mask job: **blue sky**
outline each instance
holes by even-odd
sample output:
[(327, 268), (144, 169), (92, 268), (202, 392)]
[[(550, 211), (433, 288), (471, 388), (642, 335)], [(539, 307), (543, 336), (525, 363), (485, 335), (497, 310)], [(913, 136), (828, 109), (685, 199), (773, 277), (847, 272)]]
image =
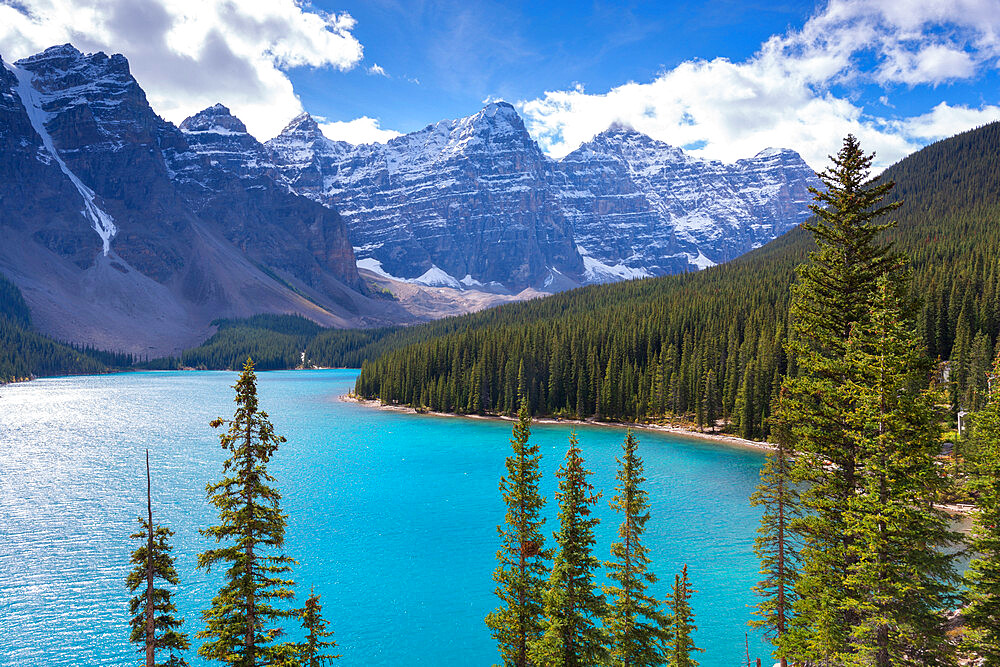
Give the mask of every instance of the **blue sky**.
[[(475, 112), (487, 97), (516, 101), (537, 98), (546, 91), (564, 89), (580, 82), (593, 91), (604, 91), (628, 81), (649, 81), (659, 72), (690, 59), (724, 57), (740, 60), (752, 54), (768, 36), (805, 21), (815, 8), (811, 3), (758, 3), (721, 0), (706, 3), (678, 2), (611, 3), (607, 2), (396, 2), (381, 0), (338, 2), (313, 3), (329, 11), (346, 11), (358, 21), (353, 32), (364, 46), (364, 66), (345, 72), (299, 68), (289, 74), (308, 111), (343, 122), (365, 115), (380, 119), (382, 126), (406, 132), (418, 129), (438, 119), (464, 116)], [(383, 67), (389, 78), (368, 73), (372, 63)]]
[(356, 142), (381, 141), (443, 119), (474, 114), (486, 100), (504, 99), (516, 105), (542, 149), (558, 158), (617, 121), (706, 158), (732, 161), (771, 146), (792, 147), (818, 168), (847, 132), (856, 133), (884, 166), (935, 140), (1000, 117), (1000, 0), (826, 0), (819, 2), (524, 2), (433, 0), (142, 0), (0, 0), (0, 55), (12, 60), (68, 40), (85, 51), (123, 52), (157, 112), (175, 122), (219, 100), (231, 108), (260, 140), (270, 138), (303, 108), (321, 119), (328, 137)]

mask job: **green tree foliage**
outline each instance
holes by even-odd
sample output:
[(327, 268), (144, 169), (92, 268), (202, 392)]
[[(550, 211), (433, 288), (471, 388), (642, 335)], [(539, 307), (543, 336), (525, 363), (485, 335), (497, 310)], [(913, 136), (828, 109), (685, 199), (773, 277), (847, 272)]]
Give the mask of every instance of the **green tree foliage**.
[(606, 603), (593, 579), (601, 563), (593, 554), (594, 528), (600, 520), (591, 516), (591, 508), (601, 496), (586, 479), (593, 473), (586, 470), (575, 434), (571, 434), (569, 448), (564, 462), (557, 473), (560, 480), (556, 496), (558, 501), (560, 526), (555, 535), (557, 550), (544, 596), (543, 634), (531, 648), (531, 662), (548, 667), (579, 667), (601, 664), (608, 658), (604, 635), (599, 623), (606, 615)]
[(111, 367), (125, 367), (131, 365), (134, 360), (131, 355), (101, 351), (88, 347), (77, 347), (59, 342), (35, 332), (32, 328), (29, 308), (20, 291), (15, 285), (0, 274), (0, 384), (44, 376), (72, 374), (91, 374), (107, 372)]
[(497, 555), (498, 564), (493, 576), (497, 584), (496, 592), (501, 606), (486, 617), (486, 623), (497, 643), (504, 665), (524, 667), (530, 664), (528, 652), (530, 645), (541, 636), (542, 598), (551, 550), (545, 550), (542, 529), (545, 519), (540, 515), (545, 502), (539, 491), (540, 474), (539, 469), (540, 456), (538, 446), (530, 443), (530, 417), (526, 401), (522, 401), (510, 443), (514, 452), (506, 460), (506, 475), (501, 478), (500, 489), (507, 508), (504, 525), (497, 527), (502, 543)]
[(681, 573), (676, 575), (672, 593), (669, 599), (670, 612), (664, 627), (664, 641), (668, 667), (697, 667), (698, 663), (694, 658), (694, 654), (703, 651), (695, 646), (692, 635), (697, 629), (694, 623), (693, 611), (690, 605), (690, 599), (695, 592), (690, 583), (686, 564)]
[(299, 655), (304, 667), (319, 667), (332, 662), (342, 656), (323, 652), (336, 648), (337, 644), (330, 638), (335, 634), (328, 629), (329, 623), (322, 616), (322, 609), (319, 596), (312, 590), (300, 614), (302, 626), (306, 632), (305, 641), (299, 644)]
[(755, 612), (759, 617), (750, 624), (754, 627), (763, 628), (767, 637), (776, 648), (775, 655), (783, 667), (787, 664), (789, 630), (794, 621), (795, 586), (798, 574), (798, 553), (791, 524), (798, 515), (798, 493), (792, 479), (792, 463), (787, 426), (778, 422), (775, 432), (776, 449), (768, 453), (767, 460), (760, 476), (761, 480), (750, 500), (752, 505), (764, 509), (753, 549), (760, 560), (762, 579), (753, 589), (762, 598)]
[(950, 531), (948, 516), (933, 505), (944, 489), (944, 479), (934, 460), (940, 449), (940, 416), (936, 408), (937, 392), (926, 388), (929, 366), (901, 299), (900, 284), (879, 278), (872, 314), (855, 325), (847, 344), (845, 359), (849, 371), (843, 407), (859, 465), (857, 486), (843, 517), (844, 533), (850, 538), (847, 551), (849, 570), (844, 582), (846, 606), (854, 611), (848, 644), (839, 659), (844, 663), (885, 667), (892, 665), (949, 665), (949, 645), (943, 629), (943, 612), (955, 603), (950, 590), (956, 579), (948, 549), (959, 537)]
[(976, 416), (973, 428), (973, 435), (976, 445), (973, 463), (972, 488), (977, 497), (970, 551), (976, 555), (967, 571), (967, 604), (963, 611), (968, 631), (967, 647), (985, 660), (985, 667), (1000, 667), (1000, 353), (994, 363), (987, 405)]
[[(795, 268), (816, 245), (807, 229), (796, 229), (742, 258), (697, 273), (583, 288), (526, 303), (510, 304), (471, 315), (377, 334), (360, 332), (323, 332), (327, 345), (342, 344), (335, 358), (364, 364), (355, 389), (360, 395), (397, 404), (418, 405), (426, 395), (428, 408), (441, 411), (507, 413), (517, 405), (517, 375), (522, 364), (532, 413), (617, 419), (693, 418), (705, 397), (708, 371), (713, 371), (721, 393), (722, 412), (739, 434), (762, 439), (770, 434), (770, 410), (782, 377), (794, 363), (783, 350), (790, 333), (788, 309)], [(895, 195), (904, 203), (893, 213), (900, 226), (876, 232), (911, 257), (914, 275), (909, 294), (921, 300), (917, 328), (931, 357), (950, 358), (959, 327), (967, 327), (969, 351), (980, 332), (995, 346), (1000, 325), (1000, 199), (1000, 124), (994, 123), (925, 148), (885, 171), (883, 181), (896, 181)], [(848, 282), (879, 273), (879, 262), (873, 256), (865, 269), (853, 268)], [(468, 402), (473, 382), (479, 398), (474, 406)], [(863, 313), (866, 296), (848, 310)], [(837, 325), (842, 328), (851, 316), (845, 314)], [(967, 391), (960, 385), (959, 402)]]
[(799, 269), (791, 306), (792, 335), (788, 347), (797, 365), (797, 374), (786, 376), (782, 389), (780, 422), (787, 424), (796, 448), (796, 477), (806, 485), (799, 499), (805, 511), (794, 524), (802, 540), (796, 611), (806, 636), (795, 641), (805, 647), (804, 659), (826, 659), (836, 655), (848, 644), (849, 632), (858, 615), (847, 603), (847, 580), (853, 561), (855, 536), (845, 531), (845, 515), (860, 486), (861, 464), (856, 440), (852, 437), (845, 409), (847, 377), (846, 346), (853, 327), (870, 316), (878, 276), (893, 271), (891, 280), (898, 280), (898, 259), (876, 238), (895, 223), (878, 220), (899, 205), (883, 201), (894, 185), (869, 176), (873, 156), (864, 154), (855, 137), (848, 136), (830, 168), (819, 175), (827, 191), (814, 191), (816, 219), (808, 226), (819, 247)]
[[(321, 327), (312, 321), (298, 315), (281, 315), (264, 314), (242, 319), (220, 319), (212, 322), (218, 331), (203, 344), (195, 348), (184, 351), (179, 359), (153, 361), (152, 366), (160, 367), (182, 366), (196, 368), (239, 370), (248, 356), (255, 360), (255, 368), (262, 370), (295, 368), (303, 364), (303, 355), (310, 343), (321, 331)], [(312, 358), (306, 353), (307, 362)]]
[(224, 567), (224, 583), (203, 615), (206, 626), (197, 637), (208, 640), (198, 650), (203, 657), (239, 667), (256, 667), (272, 663), (288, 653), (288, 646), (275, 643), (282, 634), (278, 621), (293, 615), (293, 611), (278, 608), (275, 604), (293, 597), (293, 582), (288, 577), (294, 560), (282, 553), (287, 518), (280, 508), (280, 493), (270, 485), (276, 480), (267, 472), (267, 464), (285, 438), (275, 434), (267, 414), (259, 409), (253, 361), (247, 359), (242, 374), (234, 386), (236, 410), (232, 420), (212, 420), (212, 427), (228, 425), (227, 431), (219, 435), (221, 446), (232, 454), (223, 464), (223, 479), (207, 485), (208, 499), (219, 511), (220, 524), (200, 531), (220, 545), (199, 555), (197, 567), (209, 570), (218, 566)]
[(637, 454), (638, 442), (630, 429), (624, 439), (622, 456), (618, 459), (617, 492), (610, 504), (622, 514), (622, 520), (618, 532), (619, 540), (611, 546), (613, 560), (605, 563), (612, 585), (604, 587), (604, 593), (609, 603), (604, 623), (610, 656), (609, 665), (615, 667), (651, 667), (662, 664), (661, 641), (661, 627), (663, 623), (658, 602), (646, 592), (648, 587), (656, 582), (657, 578), (649, 569), (649, 550), (641, 541), (649, 515), (648, 493), (641, 486), (645, 482), (642, 459)]
[[(188, 636), (180, 630), (184, 620), (175, 616), (177, 610), (171, 599), (172, 591), (168, 588), (155, 586), (158, 580), (177, 587), (179, 579), (170, 550), (169, 538), (173, 535), (173, 531), (152, 521), (151, 484), (147, 449), (147, 517), (139, 517), (140, 531), (131, 535), (132, 539), (139, 540), (139, 546), (132, 552), (130, 561), (133, 566), (126, 579), (127, 589), (135, 596), (130, 600), (131, 630), (130, 639), (144, 655), (146, 667), (187, 667), (187, 663), (179, 654), (189, 648)], [(167, 652), (166, 661), (156, 662), (157, 652)]]

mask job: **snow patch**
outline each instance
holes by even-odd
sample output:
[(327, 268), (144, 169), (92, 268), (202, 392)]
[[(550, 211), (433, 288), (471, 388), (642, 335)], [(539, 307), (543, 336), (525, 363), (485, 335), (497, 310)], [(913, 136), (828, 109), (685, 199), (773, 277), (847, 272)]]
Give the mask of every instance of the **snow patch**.
[(462, 285), (459, 281), (435, 265), (432, 265), (432, 267), (419, 277), (411, 280), (410, 282), (427, 286), (438, 286), (451, 287), (457, 289), (461, 289)]
[(45, 148), (76, 188), (83, 199), (85, 208), (83, 214), (91, 220), (93, 228), (101, 238), (103, 243), (103, 255), (108, 256), (110, 248), (110, 241), (118, 231), (112, 217), (95, 204), (95, 193), (87, 186), (70, 170), (57, 151), (53, 140), (45, 127), (47, 115), (42, 109), (38, 93), (31, 84), (34, 74), (7, 63), (3, 63), (16, 77), (18, 81), (17, 91), (28, 116), (31, 124), (40, 137)]
[(767, 158), (772, 157), (779, 156), (786, 152), (786, 149), (770, 147), (761, 151), (754, 156), (756, 158)]
[(697, 257), (692, 257), (689, 253), (687, 256), (690, 263), (696, 265), (701, 270), (717, 265), (715, 262), (705, 256), (701, 250), (699, 249)]
[(357, 260), (356, 264), (359, 269), (365, 269), (380, 276), (397, 281), (404, 282), (410, 282), (405, 279), (394, 276), (385, 271), (380, 260), (370, 257)]
[(584, 269), (584, 276), (587, 282), (596, 283), (601, 283), (625, 280), (630, 280), (651, 277), (651, 273), (644, 268), (637, 268), (629, 267), (621, 263), (614, 265), (608, 265), (588, 255), (583, 255)]

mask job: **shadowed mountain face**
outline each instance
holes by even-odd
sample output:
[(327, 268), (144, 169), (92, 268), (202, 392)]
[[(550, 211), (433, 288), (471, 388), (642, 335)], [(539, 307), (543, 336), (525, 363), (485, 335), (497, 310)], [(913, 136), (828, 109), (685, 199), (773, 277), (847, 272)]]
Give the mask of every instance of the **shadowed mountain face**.
[(183, 131), (155, 115), (122, 55), (84, 54), (64, 44), (0, 69), (0, 269), (23, 290), (39, 329), (58, 338), (151, 355), (170, 353), (203, 339), (213, 318), (268, 312), (296, 312), (331, 326), (355, 326), (406, 319), (406, 315), (390, 304), (364, 298), (346, 228), (336, 211), (293, 193), (277, 181), (263, 149), (223, 107), (213, 107), (186, 122)]
[(444, 121), (382, 144), (355, 145), (326, 139), (313, 119), (305, 113), (293, 120), (280, 135), (265, 144), (271, 163), (292, 190), (340, 210), (348, 223), (361, 266), (425, 284), (499, 284), (515, 289), (531, 286), (552, 290), (580, 284), (683, 272), (727, 261), (784, 233), (808, 217), (808, 186), (816, 184), (815, 174), (794, 151), (771, 149), (731, 165), (694, 158), (673, 147), (626, 128), (611, 128), (558, 162), (543, 155), (511, 104), (491, 103), (473, 117)]

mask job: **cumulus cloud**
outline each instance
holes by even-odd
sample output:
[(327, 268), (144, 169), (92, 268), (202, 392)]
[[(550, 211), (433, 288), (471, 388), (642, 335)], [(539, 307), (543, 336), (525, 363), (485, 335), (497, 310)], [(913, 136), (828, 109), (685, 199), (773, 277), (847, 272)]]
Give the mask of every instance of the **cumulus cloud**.
[(954, 135), (957, 131), (977, 127), (996, 120), (1000, 117), (1000, 106), (986, 105), (981, 108), (972, 108), (965, 106), (952, 106), (942, 101), (928, 113), (907, 119), (898, 123), (900, 131), (910, 136), (929, 141), (934, 141)]
[[(999, 117), (998, 108), (939, 107), (924, 116), (909, 119), (885, 118), (870, 112), (851, 92), (865, 86), (895, 87), (935, 86), (976, 76), (984, 68), (996, 68), (1000, 52), (1000, 14), (994, 0), (832, 0), (800, 28), (769, 38), (752, 57), (738, 63), (722, 58), (684, 62), (648, 82), (631, 82), (601, 93), (589, 93), (580, 85), (519, 103), (531, 132), (548, 153), (559, 158), (614, 123), (622, 123), (673, 145), (698, 147), (694, 151), (704, 157), (729, 161), (752, 155), (765, 147), (778, 146), (797, 149), (814, 168), (825, 165), (827, 154), (837, 149), (838, 138), (852, 131), (868, 150), (875, 150), (882, 168), (920, 147), (926, 140), (947, 135)], [(882, 96), (882, 107), (890, 107), (888, 94)]]
[(367, 70), (369, 74), (381, 76), (389, 78), (389, 76), (383, 67), (377, 64), (378, 63), (373, 63)]
[(11, 61), (68, 41), (86, 52), (101, 50), (110, 53), (124, 53), (156, 112), (175, 123), (218, 101), (227, 104), (257, 138), (267, 139), (282, 130), (282, 121), (303, 110), (285, 70), (292, 67), (331, 67), (344, 70), (354, 67), (362, 58), (362, 46), (352, 33), (355, 23), (351, 15), (322, 12), (299, 0), (201, 0), (195, 3), (185, 0), (19, 0), (15, 3), (0, 0), (0, 55)]
[(344, 141), (354, 144), (377, 143), (386, 143), (391, 139), (400, 135), (402, 133), (389, 129), (382, 129), (378, 119), (363, 116), (350, 121), (337, 121), (320, 123), (320, 127), (325, 136), (333, 140)]

